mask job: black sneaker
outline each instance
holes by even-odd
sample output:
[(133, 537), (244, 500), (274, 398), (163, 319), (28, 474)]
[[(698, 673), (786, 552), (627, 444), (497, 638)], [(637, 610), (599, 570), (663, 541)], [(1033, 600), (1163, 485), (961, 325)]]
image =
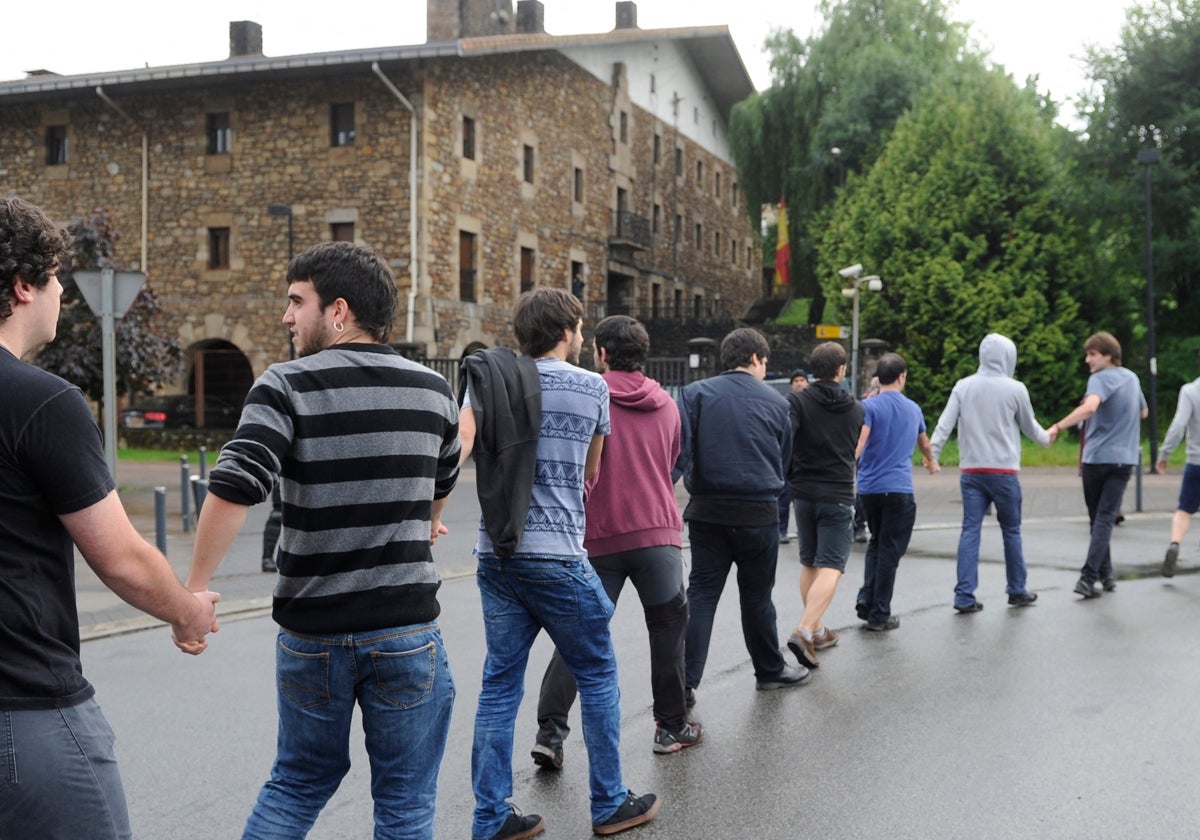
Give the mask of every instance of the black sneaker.
[(900, 625), (900, 619), (896, 616), (889, 616), (885, 621), (876, 623), (868, 622), (865, 626), (866, 631), (881, 632), (897, 629)]
[(687, 708), (690, 709), (694, 707), (696, 703), (696, 697), (694, 688), (689, 687), (685, 689), (685, 703)]
[(551, 746), (538, 743), (531, 749), (531, 756), (536, 764), (543, 769), (558, 771), (562, 769), (564, 753), (561, 743)]
[(662, 802), (653, 794), (647, 794), (637, 797), (632, 791), (628, 791), (627, 799), (617, 810), (614, 814), (601, 822), (593, 823), (593, 832), (598, 835), (612, 835), (643, 824), (650, 821), (657, 814)]
[(669, 754), (700, 743), (702, 739), (702, 727), (699, 723), (691, 722), (685, 722), (681, 728), (673, 731), (658, 725), (656, 729), (653, 746), (654, 753)]
[(1020, 607), (1025, 607), (1033, 605), (1036, 601), (1038, 597), (1036, 593), (1031, 593), (1027, 592), (1017, 594), (1009, 595), (1008, 600), (1009, 606)]
[(1074, 592), (1081, 595), (1086, 599), (1091, 599), (1100, 597), (1102, 593), (1093, 582), (1090, 582), (1081, 577), (1074, 588)]
[(1116, 579), (1110, 577), (1102, 580), (1102, 589), (1107, 592), (1114, 592), (1117, 587)]
[(859, 620), (866, 621), (868, 620), (869, 612), (869, 604), (862, 602), (856, 602), (855, 607), (856, 615)]
[(861, 526), (854, 529), (853, 540), (856, 543), (864, 543), (868, 542), (868, 534), (865, 526)]
[(1162, 577), (1170, 578), (1174, 576), (1178, 559), (1179, 551), (1179, 544), (1173, 541), (1167, 549), (1161, 570)]
[(544, 818), (537, 814), (523, 815), (515, 807), (510, 804), (510, 812), (500, 830), (492, 836), (489, 840), (526, 840), (542, 833), (545, 828)]
[(977, 612), (983, 610), (983, 603), (977, 600), (966, 606), (960, 606), (956, 604), (954, 607), (955, 611), (961, 614), (967, 614)]
[(783, 670), (775, 677), (758, 681), (755, 687), (759, 690), (770, 690), (800, 685), (810, 677), (810, 672), (805, 666), (791, 666), (785, 664)]

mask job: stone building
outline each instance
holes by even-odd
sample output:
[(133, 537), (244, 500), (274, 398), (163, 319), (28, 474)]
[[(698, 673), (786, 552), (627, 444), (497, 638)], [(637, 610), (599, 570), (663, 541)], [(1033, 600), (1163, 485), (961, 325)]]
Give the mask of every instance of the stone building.
[(519, 292), (536, 284), (570, 288), (584, 300), (589, 323), (614, 311), (685, 322), (738, 313), (761, 293), (761, 248), (748, 220), (726, 136), (730, 108), (754, 89), (726, 26), (640, 30), (633, 2), (616, 3), (616, 27), (608, 33), (558, 36), (546, 33), (541, 2), (493, 0), (428, 0), (427, 41), (418, 45), (277, 57), (262, 55), (262, 28), (250, 21), (230, 24), (230, 56), (222, 61), (71, 76), (42, 72), (0, 85), (0, 190), (38, 202), (64, 224), (100, 206), (110, 210), (123, 237), (118, 257), (123, 266), (144, 270), (164, 306), (165, 329), (187, 347), (189, 367), (177, 390), (240, 400), (254, 375), (289, 354), (288, 334), (280, 322), (288, 254), (323, 240), (348, 239), (368, 244), (390, 260), (402, 292), (402, 318), (393, 339), (419, 355), (453, 357), (482, 345), (513, 342), (508, 315)]

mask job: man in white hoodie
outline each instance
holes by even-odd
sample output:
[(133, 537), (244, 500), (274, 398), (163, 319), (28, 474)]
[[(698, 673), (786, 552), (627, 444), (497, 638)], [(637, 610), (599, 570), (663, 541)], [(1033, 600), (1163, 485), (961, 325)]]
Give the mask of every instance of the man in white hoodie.
[(953, 606), (958, 613), (975, 613), (984, 607), (973, 595), (978, 584), (978, 566), (981, 524), (989, 505), (994, 505), (1003, 540), (1009, 606), (1022, 607), (1032, 605), (1038, 596), (1028, 591), (1020, 530), (1022, 496), (1019, 478), (1022, 433), (1044, 447), (1051, 443), (1054, 437), (1035, 420), (1026, 385), (1013, 377), (1017, 356), (1015, 344), (1007, 337), (993, 332), (982, 340), (979, 350), (980, 365), (977, 373), (956, 382), (947, 405), (939, 419), (932, 438), (933, 469), (951, 432), (958, 426), (959, 465), (963, 512), (963, 521), (957, 553), (957, 582)]
[[(1188, 532), (1192, 515), (1200, 508), (1200, 377), (1180, 388), (1176, 412), (1160, 447), (1156, 471), (1160, 474), (1165, 474), (1169, 457), (1186, 435), (1187, 445), (1187, 457), (1182, 479), (1177, 509), (1173, 516), (1170, 531), (1170, 543), (1164, 559), (1161, 572), (1164, 577), (1173, 577), (1178, 559), (1180, 543)], [(1200, 352), (1196, 358), (1200, 362)]]

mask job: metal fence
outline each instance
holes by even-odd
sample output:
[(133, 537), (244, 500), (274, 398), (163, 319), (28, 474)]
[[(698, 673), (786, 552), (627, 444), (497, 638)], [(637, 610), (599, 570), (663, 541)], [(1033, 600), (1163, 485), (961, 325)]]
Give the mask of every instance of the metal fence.
[[(689, 382), (697, 378), (696, 370), (689, 368), (689, 360), (685, 357), (657, 357), (647, 359), (644, 369), (645, 375), (656, 380), (674, 397), (677, 397), (680, 389)], [(450, 385), (453, 393), (457, 394), (458, 384), (462, 359), (453, 357), (438, 357), (418, 360), (445, 377)], [(581, 358), (581, 364), (591, 360)]]

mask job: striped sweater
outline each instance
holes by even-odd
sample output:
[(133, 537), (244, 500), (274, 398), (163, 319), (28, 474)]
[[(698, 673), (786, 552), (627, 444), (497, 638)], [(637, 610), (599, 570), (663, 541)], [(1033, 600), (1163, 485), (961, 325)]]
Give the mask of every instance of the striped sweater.
[(460, 446), (457, 407), (445, 378), (382, 344), (340, 344), (303, 358), (271, 366), (251, 387), (234, 439), (225, 446), (209, 477), (209, 492), (235, 504), (250, 505), (268, 500), (276, 475), (281, 482), (282, 520), (273, 616), (286, 630), (321, 634), (365, 631), (433, 621), (441, 611), (435, 596), (440, 583), (429, 545), (432, 500), (447, 497), (457, 481)]

